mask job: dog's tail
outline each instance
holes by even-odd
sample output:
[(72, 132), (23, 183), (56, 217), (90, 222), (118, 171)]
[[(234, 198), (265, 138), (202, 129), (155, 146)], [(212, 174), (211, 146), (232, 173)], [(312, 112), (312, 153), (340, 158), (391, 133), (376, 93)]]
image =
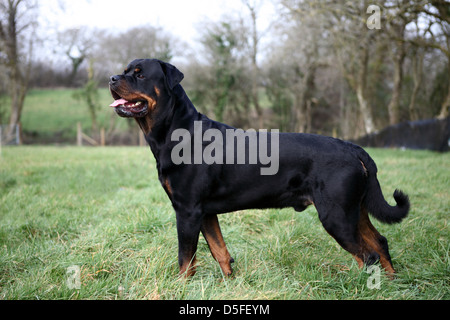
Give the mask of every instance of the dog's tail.
[(366, 193), (363, 201), (363, 205), (373, 217), (382, 222), (390, 224), (401, 222), (408, 214), (410, 207), (409, 197), (406, 194), (399, 190), (395, 190), (393, 196), (396, 202), (396, 206), (392, 206), (387, 203), (382, 193), (380, 185), (376, 175), (377, 169), (373, 160), (367, 155), (367, 158), (362, 161), (366, 170), (368, 178), (368, 183)]

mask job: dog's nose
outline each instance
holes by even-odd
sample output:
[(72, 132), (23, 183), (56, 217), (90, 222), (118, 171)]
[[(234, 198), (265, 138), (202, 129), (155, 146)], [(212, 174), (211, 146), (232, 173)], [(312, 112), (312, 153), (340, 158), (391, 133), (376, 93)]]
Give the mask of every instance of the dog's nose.
[(110, 78), (110, 82), (112, 83), (116, 82), (120, 80), (120, 76), (118, 75), (114, 75), (116, 76), (111, 76)]

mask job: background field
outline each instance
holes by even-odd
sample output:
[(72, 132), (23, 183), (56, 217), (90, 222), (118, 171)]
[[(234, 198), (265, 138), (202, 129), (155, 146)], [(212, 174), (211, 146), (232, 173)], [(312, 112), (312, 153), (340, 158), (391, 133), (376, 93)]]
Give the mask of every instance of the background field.
[[(402, 188), (410, 197), (413, 206), (409, 216), (402, 224), (390, 226), (374, 222), (379, 231), (388, 238), (394, 265), (399, 273), (393, 282), (383, 276), (380, 289), (371, 290), (366, 285), (369, 274), (359, 270), (355, 261), (322, 228), (314, 208), (298, 213), (291, 209), (277, 210), (250, 210), (220, 216), (224, 236), (231, 254), (235, 258), (233, 278), (223, 279), (220, 269), (209, 253), (205, 240), (200, 236), (197, 274), (188, 281), (178, 279), (177, 244), (174, 212), (157, 179), (154, 160), (148, 148), (117, 148), (35, 147), (3, 147), (0, 163), (0, 299), (450, 299), (449, 240), (449, 171), (450, 155), (422, 151), (368, 150), (379, 166), (379, 179), (386, 197), (391, 204), (394, 188)], [(67, 268), (74, 265), (81, 268), (81, 289), (70, 289), (67, 285)]]
[[(58, 89), (34, 89), (30, 91), (25, 100), (22, 122), (22, 127), (25, 143), (57, 143), (70, 144), (74, 145), (76, 142), (77, 121), (82, 124), (83, 131), (92, 134), (91, 129), (92, 123), (86, 103), (75, 99), (74, 94), (80, 90), (67, 88), (62, 88)], [(107, 106), (113, 101), (108, 89), (99, 89), (98, 103), (96, 111), (98, 126), (108, 130), (111, 126), (113, 122), (118, 131), (128, 130), (126, 121), (116, 121), (118, 118), (115, 114), (112, 109)]]

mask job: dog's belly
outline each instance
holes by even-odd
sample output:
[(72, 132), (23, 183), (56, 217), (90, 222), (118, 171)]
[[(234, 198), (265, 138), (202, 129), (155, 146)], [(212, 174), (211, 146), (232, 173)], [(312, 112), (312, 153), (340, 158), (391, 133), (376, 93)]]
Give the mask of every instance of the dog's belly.
[(278, 208), (293, 207), (298, 211), (303, 211), (308, 205), (312, 204), (312, 193), (313, 183), (312, 176), (305, 174), (298, 168), (289, 171), (287, 167), (281, 168), (279, 173), (275, 175), (262, 176), (258, 174), (260, 168), (242, 168), (239, 171), (236, 166), (232, 173), (228, 171), (224, 178), (216, 180), (211, 187), (207, 195), (203, 200), (203, 209), (205, 213), (222, 213), (248, 209)]

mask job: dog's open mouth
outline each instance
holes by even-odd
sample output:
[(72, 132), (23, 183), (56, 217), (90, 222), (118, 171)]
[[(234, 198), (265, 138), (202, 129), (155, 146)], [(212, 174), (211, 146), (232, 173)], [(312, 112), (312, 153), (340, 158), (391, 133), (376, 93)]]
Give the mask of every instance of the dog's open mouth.
[(138, 113), (142, 111), (143, 107), (146, 107), (146, 102), (144, 101), (130, 102), (126, 100), (121, 98), (121, 99), (116, 100), (109, 106), (117, 108), (118, 107), (129, 111), (134, 113)]
[(109, 107), (114, 107), (117, 114), (123, 117), (140, 117), (144, 116), (147, 112), (148, 108), (148, 103), (145, 99), (129, 101), (119, 96), (115, 91), (111, 90), (112, 95), (115, 100)]

